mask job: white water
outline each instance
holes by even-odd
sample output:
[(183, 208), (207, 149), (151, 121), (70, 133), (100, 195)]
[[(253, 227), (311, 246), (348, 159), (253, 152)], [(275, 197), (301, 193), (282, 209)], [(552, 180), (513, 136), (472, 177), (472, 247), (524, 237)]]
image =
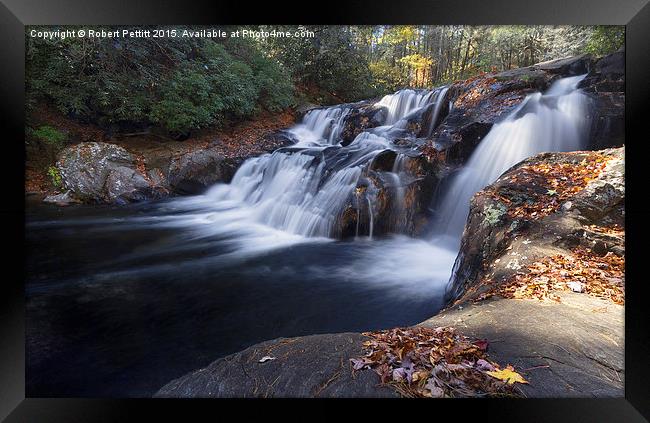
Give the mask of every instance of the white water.
[(311, 110), (305, 116), (302, 123), (295, 126), (291, 131), (297, 137), (299, 146), (317, 146), (325, 144), (330, 145), (338, 144), (340, 135), (346, 118), (350, 111), (349, 107), (340, 106), (327, 108)]
[[(336, 238), (341, 225), (338, 221), (346, 207), (352, 207), (356, 222), (352, 230), (356, 243), (371, 239), (376, 231), (376, 210), (370, 196), (371, 187), (362, 190), (367, 169), (377, 155), (388, 149), (397, 153), (392, 169), (383, 173), (392, 198), (393, 232), (403, 231), (406, 223), (405, 188), (414, 177), (408, 173), (408, 154), (392, 143), (394, 139), (418, 136), (405, 130), (408, 119), (429, 107), (429, 123), (423, 122), (424, 133), (432, 133), (447, 91), (443, 88), (433, 91), (404, 90), (383, 98), (376, 105), (388, 108), (385, 124), (361, 133), (346, 148), (340, 145), (340, 133), (350, 108), (344, 105), (310, 111), (301, 122), (289, 130), (297, 140), (295, 145), (247, 161), (239, 168), (230, 184), (216, 184), (205, 195), (174, 200), (172, 204), (175, 214), (163, 218), (161, 224), (188, 228), (195, 239), (209, 237), (226, 238), (234, 254), (247, 256), (305, 242), (319, 242)], [(462, 169), (447, 182), (444, 196), (438, 204), (434, 235), (428, 242), (405, 238), (369, 242), (364, 248), (367, 254), (359, 258), (353, 267), (367, 269), (364, 275), (376, 281), (392, 279), (420, 283), (429, 276), (440, 288), (447, 285), (473, 194), (495, 180), (511, 166), (528, 157), (543, 151), (581, 150), (588, 126), (587, 97), (575, 88), (582, 76), (557, 80), (545, 94), (531, 94), (509, 116), (493, 127)]]
[(388, 114), (384, 125), (392, 125), (396, 123), (401, 119), (414, 111), (419, 109), (427, 105), (431, 102), (432, 98), (436, 92), (434, 91), (418, 91), (407, 89), (397, 92), (399, 93), (384, 96), (376, 105), (386, 107), (388, 111)]
[[(392, 199), (393, 232), (400, 233), (406, 226), (405, 188), (413, 179), (408, 170), (409, 158), (405, 151), (391, 142), (397, 138), (418, 136), (406, 132), (404, 123), (409, 115), (433, 108), (428, 132), (433, 131), (446, 89), (424, 92), (405, 90), (383, 98), (378, 104), (389, 108), (387, 124), (362, 133), (347, 147), (340, 146), (340, 133), (348, 107), (340, 106), (310, 111), (301, 123), (290, 129), (297, 144), (247, 161), (239, 168), (230, 184), (217, 184), (203, 195), (176, 199), (163, 203), (158, 216), (130, 217), (128, 225), (144, 228), (148, 225), (184, 229), (182, 237), (169, 245), (170, 253), (199, 249), (210, 251), (217, 245), (220, 250), (217, 256), (206, 255), (202, 260), (219, 261), (227, 265), (252, 256), (297, 244), (332, 241), (340, 225), (337, 221), (346, 207), (352, 207), (356, 220), (354, 232), (356, 242), (364, 243), (363, 252), (339, 272), (354, 274), (354, 280), (385, 285), (393, 283), (404, 288), (413, 284), (444, 289), (448, 283), (472, 195), (499, 177), (504, 171), (524, 158), (543, 151), (575, 150), (582, 148), (587, 126), (587, 98), (575, 87), (581, 77), (559, 80), (544, 94), (532, 94), (503, 121), (495, 125), (478, 147), (464, 168), (450, 179), (446, 192), (439, 204), (434, 236), (428, 240), (418, 240), (401, 236), (370, 241), (376, 232), (377, 211), (367, 190), (357, 190), (364, 182), (364, 175), (375, 157), (387, 149), (397, 153), (392, 169), (383, 173)], [(145, 259), (149, 251), (137, 252)], [(116, 231), (117, 225), (104, 225)], [(332, 273), (331, 263), (324, 267)]]
[[(332, 237), (336, 235), (338, 220), (346, 207), (356, 204), (357, 216), (361, 216), (359, 200), (354, 201), (355, 190), (360, 184), (368, 166), (379, 153), (386, 150), (399, 150), (391, 141), (398, 137), (416, 137), (397, 125), (407, 116), (431, 105), (438, 111), (446, 90), (439, 89), (431, 91), (403, 90), (383, 98), (374, 107), (386, 107), (388, 111), (385, 124), (359, 134), (348, 147), (340, 146), (340, 134), (351, 107), (343, 105), (309, 111), (301, 123), (288, 130), (298, 140), (294, 146), (248, 160), (239, 168), (230, 184), (217, 184), (203, 196), (215, 203), (215, 209), (226, 203), (232, 207), (231, 213), (249, 219), (255, 224), (262, 224), (274, 229), (305, 237)], [(400, 179), (406, 175), (401, 164), (405, 159), (400, 155), (392, 174), (397, 190), (404, 190)], [(371, 199), (366, 196), (367, 210), (367, 235), (372, 239), (374, 228), (374, 214)]]
[(502, 122), (495, 124), (473, 153), (464, 167), (452, 177), (445, 190), (445, 194), (439, 204), (438, 214), (434, 226), (435, 235), (445, 234), (456, 238), (459, 242), (468, 216), (470, 200), (474, 194), (494, 181), (507, 170), (524, 159), (543, 152), (572, 151), (584, 148), (589, 124), (588, 116), (589, 99), (576, 87), (585, 75), (559, 79), (543, 94), (539, 93), (531, 94)]

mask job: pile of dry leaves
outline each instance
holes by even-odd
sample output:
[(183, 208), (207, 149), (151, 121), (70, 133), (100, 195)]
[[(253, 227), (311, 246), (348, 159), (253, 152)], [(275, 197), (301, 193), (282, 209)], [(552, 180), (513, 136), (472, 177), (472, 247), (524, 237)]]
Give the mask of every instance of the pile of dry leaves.
[(487, 189), (486, 193), (507, 206), (509, 217), (514, 219), (523, 218), (534, 220), (548, 215), (558, 210), (563, 203), (580, 191), (592, 180), (598, 177), (611, 157), (597, 152), (590, 154), (577, 164), (573, 163), (552, 163), (544, 162), (522, 165), (503, 182), (506, 185)]
[(481, 300), (497, 294), (507, 298), (536, 298), (540, 300), (548, 299), (560, 301), (556, 291), (566, 291), (583, 292), (593, 296), (609, 300), (617, 304), (624, 304), (624, 287), (625, 259), (610, 252), (603, 256), (598, 256), (589, 250), (577, 249), (570, 255), (557, 255), (549, 256), (533, 263), (522, 271), (515, 274), (504, 283), (495, 289), (481, 295), (476, 300)]
[(364, 333), (370, 340), (364, 342), (365, 357), (351, 359), (353, 371), (364, 369), (373, 369), (380, 377), (382, 384), (388, 384), (405, 397), (472, 397), (495, 396), (518, 396), (522, 394), (515, 389), (515, 382), (528, 383), (522, 376), (515, 372), (511, 365), (501, 370), (499, 365), (489, 360), (486, 353), (488, 342), (484, 340), (470, 341), (450, 327), (427, 328), (423, 327), (411, 327)]

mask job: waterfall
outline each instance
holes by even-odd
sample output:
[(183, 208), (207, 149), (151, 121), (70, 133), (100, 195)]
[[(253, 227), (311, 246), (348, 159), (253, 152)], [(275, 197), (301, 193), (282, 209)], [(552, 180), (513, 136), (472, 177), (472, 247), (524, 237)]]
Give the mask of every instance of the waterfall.
[(494, 181), (512, 166), (529, 157), (542, 152), (579, 150), (584, 148), (589, 124), (588, 116), (589, 98), (576, 88), (578, 84), (586, 75), (558, 79), (544, 94), (538, 93), (528, 95), (520, 105), (502, 121), (494, 125), (473, 153), (463, 168), (453, 176), (445, 186), (434, 226), (434, 234), (439, 235), (449, 235), (459, 240), (468, 216), (470, 199), (477, 192)]
[[(354, 204), (357, 209), (356, 235), (359, 235), (359, 221), (362, 196), (366, 196), (368, 207), (368, 223), (369, 237), (373, 237), (375, 217), (368, 191), (356, 194), (356, 188), (374, 158), (383, 151), (400, 149), (391, 142), (397, 138), (413, 138), (417, 136), (397, 125), (404, 117), (428, 107), (440, 108), (438, 102), (444, 100), (440, 90), (414, 90), (406, 89), (384, 97), (374, 107), (387, 107), (388, 113), (384, 125), (362, 132), (346, 147), (340, 145), (340, 135), (352, 107), (348, 105), (342, 105), (311, 110), (304, 116), (303, 121), (289, 130), (297, 141), (293, 146), (282, 148), (272, 153), (249, 159), (238, 169), (230, 184), (217, 184), (205, 194), (213, 202), (247, 210), (246, 215), (253, 219), (255, 223), (261, 223), (275, 229), (307, 237), (332, 237), (337, 235), (338, 224), (344, 210)], [(400, 191), (403, 204), (403, 182), (405, 156), (399, 153), (392, 170), (396, 190)]]
[(405, 197), (405, 191), (404, 184), (406, 169), (406, 164), (409, 157), (403, 154), (398, 154), (393, 165), (392, 172), (388, 173), (394, 187), (393, 210), (392, 208), (393, 218), (395, 223), (394, 230), (398, 233), (402, 232), (406, 222), (405, 215), (406, 210)]
[(310, 110), (305, 115), (302, 123), (291, 129), (296, 136), (301, 144), (306, 146), (311, 145), (326, 144), (333, 145), (338, 144), (340, 135), (346, 118), (350, 112), (351, 108), (343, 106), (336, 106), (327, 108)]
[(448, 86), (444, 86), (434, 92), (432, 104), (432, 109), (430, 112), (430, 116), (427, 122), (423, 122), (424, 136), (426, 137), (430, 137), (437, 125), (439, 116), (449, 87)]
[(387, 108), (388, 112), (384, 125), (392, 125), (396, 123), (401, 119), (416, 110), (420, 109), (430, 103), (434, 94), (438, 91), (432, 91), (404, 89), (394, 94), (384, 96), (377, 105)]
[(369, 226), (369, 239), (371, 239), (372, 241), (373, 236), (374, 222), (374, 218), (371, 201), (369, 197), (366, 197), (368, 205), (369, 219), (370, 217)]

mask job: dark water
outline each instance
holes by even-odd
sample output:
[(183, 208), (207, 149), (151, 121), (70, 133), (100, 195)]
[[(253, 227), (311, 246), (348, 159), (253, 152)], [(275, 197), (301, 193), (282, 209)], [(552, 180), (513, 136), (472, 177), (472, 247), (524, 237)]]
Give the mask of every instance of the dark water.
[[(209, 215), (201, 207), (175, 201), (124, 207), (86, 207), (64, 208), (28, 205), (27, 228), (28, 267), (27, 296), (27, 396), (120, 397), (147, 397), (171, 380), (260, 341), (276, 338), (318, 333), (369, 330), (414, 324), (431, 316), (441, 308), (442, 291), (455, 254), (421, 241), (405, 238), (347, 242), (334, 241), (255, 238), (241, 228), (229, 229), (223, 220), (198, 219)], [(247, 239), (244, 244), (233, 241)]]

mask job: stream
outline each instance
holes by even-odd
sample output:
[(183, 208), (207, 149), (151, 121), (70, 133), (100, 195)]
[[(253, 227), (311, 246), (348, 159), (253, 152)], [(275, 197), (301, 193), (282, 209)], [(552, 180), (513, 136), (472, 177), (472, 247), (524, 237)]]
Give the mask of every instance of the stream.
[(400, 235), (401, 227), (396, 223), (390, 236), (373, 236), (373, 204), (367, 199), (368, 221), (348, 240), (337, 240), (338, 218), (355, 197), (365, 170), (383, 150), (396, 151), (395, 165), (385, 174), (393, 190), (393, 213), (404, 213), (404, 187), (410, 182), (404, 163), (409, 160), (409, 152), (392, 141), (415, 136), (407, 132), (407, 118), (430, 107), (425, 128), (428, 137), (438, 122), (441, 102), (445, 100), (446, 86), (431, 90), (403, 90), (379, 100), (378, 105), (387, 109), (384, 125), (362, 132), (347, 146), (340, 145), (340, 133), (349, 109), (344, 105), (312, 110), (291, 130), (296, 144), (244, 162), (230, 184), (217, 184), (201, 195), (123, 206), (80, 206), (65, 208), (27, 202), (27, 397), (147, 397), (171, 380), (260, 341), (277, 338), (322, 333), (372, 330), (416, 324), (434, 315), (442, 308), (471, 196), (517, 162), (538, 152), (576, 150), (581, 146), (586, 126), (586, 99), (576, 88), (582, 76), (558, 80), (545, 94), (532, 94), (486, 136), (464, 168), (447, 179), (429, 234), (423, 240)]

